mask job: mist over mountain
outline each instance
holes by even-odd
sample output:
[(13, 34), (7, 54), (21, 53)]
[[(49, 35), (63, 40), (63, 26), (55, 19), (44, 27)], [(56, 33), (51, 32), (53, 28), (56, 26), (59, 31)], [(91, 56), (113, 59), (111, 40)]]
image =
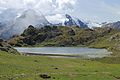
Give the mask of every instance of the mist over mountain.
[(45, 16), (42, 15), (42, 13), (39, 13), (31, 9), (26, 10), (22, 12), (17, 11), (17, 10), (12, 9), (8, 9), (4, 11), (0, 14), (0, 37), (5, 38), (9, 38), (13, 36), (14, 35), (20, 34), (30, 25), (32, 25), (36, 27), (41, 27), (47, 25), (49, 25), (50, 24), (45, 17)]
[[(119, 28), (120, 30), (120, 22), (118, 21), (119, 22), (109, 23), (103, 23), (88, 21), (86, 21), (82, 19), (77, 18), (72, 15), (66, 14), (59, 14), (58, 16), (54, 15), (48, 17), (45, 15), (44, 15), (39, 11), (37, 11), (33, 9), (27, 9), (23, 10), (19, 9), (7, 9), (3, 11), (0, 14), (0, 38), (4, 39), (8, 39), (14, 35), (18, 35), (22, 33), (26, 28), (28, 28), (29, 25), (33, 25), (35, 27), (41, 27), (49, 25), (51, 26), (55, 25), (53, 26), (68, 26), (70, 27), (75, 26), (79, 26), (81, 28), (87, 28), (100, 27), (104, 27)], [(51, 22), (52, 21), (54, 22)]]
[[(48, 25), (64, 26), (78, 26), (82, 28), (87, 28), (89, 27), (86, 22), (84, 22), (77, 18), (73, 17), (72, 16), (68, 14), (64, 14), (64, 18), (63, 16), (62, 20), (63, 18), (63, 22), (57, 22), (58, 24), (51, 23), (47, 20), (50, 20), (46, 18), (41, 12), (33, 10), (33, 9), (22, 10), (20, 9), (8, 9), (4, 10), (1, 14), (0, 12), (0, 37), (4, 39), (7, 39), (13, 36), (13, 35), (17, 35), (22, 33), (29, 25), (32, 25), (36, 27), (42, 27)], [(57, 21), (57, 16), (56, 19)]]

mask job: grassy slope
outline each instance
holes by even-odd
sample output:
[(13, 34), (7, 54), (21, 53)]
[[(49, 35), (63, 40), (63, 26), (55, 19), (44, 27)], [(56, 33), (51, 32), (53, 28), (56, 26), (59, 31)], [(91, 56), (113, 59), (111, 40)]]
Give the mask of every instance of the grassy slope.
[[(0, 80), (42, 80), (42, 78), (38, 75), (45, 73), (46, 73), (52, 77), (50, 80), (118, 80), (120, 77), (120, 64), (113, 64), (103, 63), (95, 61), (88, 60), (74, 59), (56, 58), (52, 58), (36, 56), (29, 56), (11, 55), (4, 52), (0, 52)], [(59, 69), (54, 69), (57, 68)], [(54, 78), (56, 79), (53, 79)]]
[[(120, 46), (119, 48), (120, 44), (119, 46), (120, 42), (120, 32), (113, 32), (109, 33), (110, 34), (103, 36), (105, 37), (100, 37), (96, 39), (93, 43), (89, 45), (89, 47), (98, 48), (105, 48), (112, 52), (113, 52), (113, 56), (118, 57), (120, 57)], [(113, 36), (113, 41), (112, 39)], [(117, 37), (114, 37), (115, 36)]]
[(90, 47), (101, 48), (106, 48), (113, 47), (115, 43), (118, 43), (114, 41), (109, 41), (112, 36), (118, 32), (112, 32), (102, 37), (97, 38), (91, 45), (90, 43)]

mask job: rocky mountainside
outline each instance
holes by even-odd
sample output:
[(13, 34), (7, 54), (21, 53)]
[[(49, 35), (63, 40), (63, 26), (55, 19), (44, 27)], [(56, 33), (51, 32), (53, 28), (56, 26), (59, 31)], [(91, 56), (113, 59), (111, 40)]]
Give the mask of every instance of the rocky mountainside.
[(31, 10), (33, 9), (24, 10), (8, 9), (7, 9), (5, 10), (1, 13), (0, 14), (0, 38), (4, 39), (8, 39), (15, 35), (18, 35), (22, 33), (29, 25), (33, 25), (35, 27), (42, 27), (47, 25), (54, 26), (70, 26), (68, 27), (75, 26), (79, 26), (81, 28), (85, 28), (100, 27), (100, 24), (98, 23), (86, 22), (74, 17), (69, 15), (70, 14), (65, 14), (63, 18), (65, 18), (62, 20), (66, 20), (61, 23), (55, 24), (50, 23), (43, 14), (37, 11)]
[(4, 40), (0, 39), (0, 51), (3, 51), (7, 52), (11, 54), (21, 54), (6, 42), (8, 41), (2, 41)]
[(61, 26), (47, 26), (40, 28), (35, 28), (35, 27), (31, 25), (20, 35), (22, 36), (16, 36), (9, 40), (8, 43), (14, 46), (73, 46), (82, 45), (86, 45), (90, 44), (96, 40), (97, 38), (102, 37), (109, 34), (110, 33), (111, 33), (115, 30), (111, 28), (101, 28), (89, 29), (85, 29), (75, 26), (71, 27)]
[(110, 23), (101, 24), (96, 22), (90, 22), (92, 21), (86, 22), (81, 20), (77, 18), (73, 17), (68, 14), (66, 14), (64, 18), (65, 18), (64, 21), (65, 19), (64, 23), (55, 24), (49, 23), (47, 19), (46, 19), (44, 15), (43, 15), (39, 12), (37, 12), (31, 9), (25, 10), (23, 11), (11, 9), (8, 9), (6, 10), (1, 13), (0, 14), (0, 38), (4, 39), (8, 39), (15, 35), (21, 35), (19, 34), (23, 33), (24, 30), (28, 28), (27, 27), (30, 25), (34, 25), (32, 26), (40, 28), (46, 26), (66, 26), (70, 27), (77, 26), (84, 29), (88, 29), (88, 28), (92, 29), (94, 27), (107, 27), (116, 29), (120, 29), (120, 21), (116, 22)]
[(79, 26), (66, 27), (68, 26), (46, 26), (41, 28), (37, 28), (31, 25), (20, 35), (16, 36), (7, 41), (10, 45), (20, 47), (26, 47), (30, 46), (35, 47), (46, 47), (57, 46), (61, 47), (62, 46), (66, 47), (75, 46), (83, 46), (99, 48), (105, 48), (113, 52), (118, 55), (120, 55), (120, 54), (117, 53), (120, 51), (120, 31), (118, 29), (106, 27), (99, 27), (91, 29), (88, 28), (88, 29), (77, 27)]
[(76, 18), (72, 18), (70, 15), (67, 14), (65, 15), (67, 19), (64, 23), (65, 26), (78, 26), (82, 28), (88, 28), (88, 25), (80, 20)]

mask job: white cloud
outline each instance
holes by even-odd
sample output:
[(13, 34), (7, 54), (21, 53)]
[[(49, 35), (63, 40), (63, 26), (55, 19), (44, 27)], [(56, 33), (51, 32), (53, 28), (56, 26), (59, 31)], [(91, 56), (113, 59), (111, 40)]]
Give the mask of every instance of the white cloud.
[(72, 12), (72, 9), (75, 4), (76, 0), (0, 0), (0, 7), (7, 8), (12, 8), (19, 9), (24, 8), (25, 9), (30, 8), (34, 9), (39, 10), (44, 14), (51, 13), (57, 13), (66, 12), (67, 10), (71, 10)]
[[(103, 21), (103, 20), (105, 21), (109, 19), (114, 20), (119, 20), (120, 18), (118, 17), (120, 14), (120, 10), (119, 12), (120, 8), (120, 1), (118, 0), (0, 0), (0, 12), (7, 8), (12, 8), (19, 9), (23, 10), (21, 9), (34, 9), (43, 13), (43, 15), (56, 14), (58, 15), (59, 14), (67, 14), (65, 13), (71, 14), (76, 17), (90, 20), (95, 21)], [(53, 15), (55, 16), (57, 15)]]
[(47, 19), (51, 22), (57, 23), (65, 21), (65, 18), (64, 17), (66, 16), (62, 15), (68, 13), (68, 14), (73, 11), (77, 0), (0, 0), (0, 14), (3, 10), (11, 8), (17, 10), (18, 12), (17, 14), (18, 16), (21, 15), (22, 12), (27, 9), (32, 9), (36, 10), (36, 11), (41, 13), (46, 16)]
[(58, 3), (59, 9), (72, 9), (73, 5), (75, 5), (76, 0), (56, 0), (57, 5)]
[(56, 24), (63, 22), (62, 23), (66, 20), (66, 19), (64, 14), (56, 14), (54, 15), (46, 16), (46, 18), (47, 18), (49, 22)]
[(1, 4), (5, 4), (6, 2), (3, 0), (0, 1)]

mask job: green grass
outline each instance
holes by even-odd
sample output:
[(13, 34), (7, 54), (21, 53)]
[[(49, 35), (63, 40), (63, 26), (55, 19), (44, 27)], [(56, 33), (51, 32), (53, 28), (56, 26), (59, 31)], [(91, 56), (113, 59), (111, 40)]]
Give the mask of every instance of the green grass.
[(102, 62), (91, 60), (74, 59), (66, 58), (54, 58), (39, 56), (30, 56), (12, 55), (8, 54), (4, 52), (0, 52), (0, 80), (45, 80), (47, 79), (43, 79), (39, 76), (42, 74), (46, 74), (50, 76), (51, 76), (51, 78), (47, 80), (119, 80), (120, 76), (120, 64), (107, 63), (100, 61)]

